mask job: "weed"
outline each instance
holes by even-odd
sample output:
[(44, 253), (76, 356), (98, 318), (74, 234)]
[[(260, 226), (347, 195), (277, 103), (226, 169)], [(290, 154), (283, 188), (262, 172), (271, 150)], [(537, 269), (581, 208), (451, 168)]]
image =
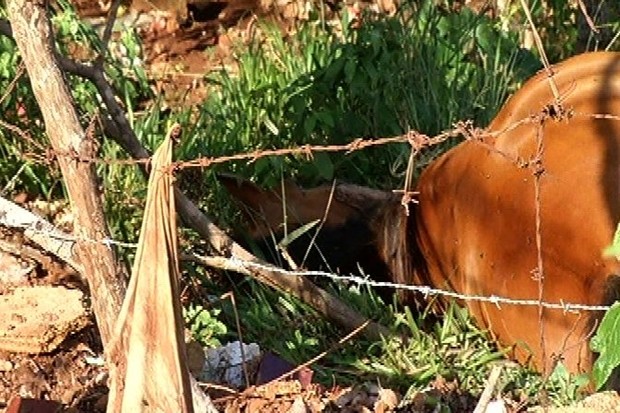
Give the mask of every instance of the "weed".
[(221, 346), (220, 337), (224, 336), (227, 332), (227, 326), (216, 318), (222, 310), (216, 309), (207, 309), (200, 305), (190, 304), (187, 308), (183, 309), (183, 315), (185, 322), (189, 329), (194, 339), (204, 346), (209, 347), (217, 347)]

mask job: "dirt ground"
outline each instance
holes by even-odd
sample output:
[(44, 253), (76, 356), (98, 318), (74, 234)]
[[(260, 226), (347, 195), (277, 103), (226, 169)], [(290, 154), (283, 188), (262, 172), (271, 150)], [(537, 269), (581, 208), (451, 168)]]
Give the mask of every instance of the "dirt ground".
[[(46, 406), (40, 405), (25, 411), (50, 412), (105, 412), (108, 378), (102, 357), (102, 347), (88, 307), (86, 290), (73, 273), (44, 253), (35, 258), (36, 248), (20, 239), (20, 233), (5, 231), (0, 236), (0, 300), (0, 312), (5, 318), (0, 321), (0, 412), (18, 412), (17, 403), (30, 399), (55, 401)], [(157, 93), (162, 93), (170, 104), (182, 101), (186, 104), (198, 103), (206, 97), (204, 74), (223, 65), (234, 69), (235, 62), (231, 55), (233, 42), (249, 40), (258, 15), (273, 19), (285, 30), (304, 16), (303, 2), (291, 1), (268, 2), (257, 0), (234, 0), (230, 2), (173, 1), (163, 2), (169, 6), (182, 8), (166, 12), (152, 10), (138, 2), (118, 20), (127, 25), (138, 24), (143, 39), (149, 73), (156, 79)], [(439, 406), (450, 406), (451, 411), (472, 411), (479, 400), (461, 391), (455, 383), (448, 383), (439, 378), (405, 408), (396, 409), (402, 395), (374, 384), (361, 384), (354, 388), (325, 388), (300, 375), (297, 380), (278, 381), (265, 386), (253, 386), (240, 393), (223, 387), (212, 386), (207, 388), (219, 410), (227, 412), (391, 412), (432, 412)], [(588, 402), (568, 411), (620, 411), (620, 400), (615, 392), (595, 396)], [(80, 14), (96, 26), (104, 24), (107, 1), (76, 0)], [(389, 13), (394, 11), (394, 2), (383, 0), (369, 4), (379, 11)], [(506, 401), (502, 406), (509, 411), (518, 410), (518, 402)], [(31, 254), (19, 253), (30, 247)], [(60, 303), (55, 300), (66, 295)], [(335, 10), (338, 4), (329, 3)]]

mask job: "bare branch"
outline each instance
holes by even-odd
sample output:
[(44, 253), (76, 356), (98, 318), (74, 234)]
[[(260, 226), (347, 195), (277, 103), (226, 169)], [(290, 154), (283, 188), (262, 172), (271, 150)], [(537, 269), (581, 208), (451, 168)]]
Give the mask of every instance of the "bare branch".
[(103, 69), (103, 65), (108, 48), (112, 32), (113, 27), (115, 22), (119, 7), (121, 4), (121, 0), (113, 0), (110, 8), (108, 14), (108, 16), (102, 38), (102, 48), (99, 55), (95, 61), (93, 65), (99, 69)]

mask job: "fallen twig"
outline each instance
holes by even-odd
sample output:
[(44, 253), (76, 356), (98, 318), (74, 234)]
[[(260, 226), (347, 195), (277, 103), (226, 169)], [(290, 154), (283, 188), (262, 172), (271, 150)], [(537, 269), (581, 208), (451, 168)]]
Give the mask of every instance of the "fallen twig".
[(502, 364), (497, 364), (493, 366), (486, 383), (483, 393), (482, 393), (474, 411), (474, 413), (483, 413), (487, 411), (487, 407), (489, 404), (493, 395), (497, 382), (501, 375), (502, 369)]

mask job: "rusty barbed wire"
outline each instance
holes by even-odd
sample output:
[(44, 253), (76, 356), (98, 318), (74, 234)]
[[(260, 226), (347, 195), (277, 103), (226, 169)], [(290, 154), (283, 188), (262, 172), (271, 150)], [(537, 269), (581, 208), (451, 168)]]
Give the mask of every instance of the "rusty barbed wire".
[[(611, 114), (592, 114), (575, 112), (568, 108), (562, 109), (559, 114), (549, 112), (548, 108), (544, 108), (540, 111), (515, 122), (500, 131), (491, 132), (474, 126), (472, 121), (457, 122), (453, 128), (432, 137), (414, 130), (395, 137), (371, 139), (357, 139), (347, 144), (339, 145), (304, 145), (293, 148), (268, 149), (218, 157), (205, 157), (174, 163), (174, 170), (195, 167), (207, 167), (228, 162), (244, 160), (251, 162), (266, 156), (303, 155), (311, 157), (314, 152), (343, 152), (347, 154), (370, 147), (395, 143), (408, 143), (413, 153), (418, 153), (422, 150), (442, 143), (451, 138), (459, 138), (477, 143), (498, 154), (517, 167), (522, 168), (530, 168), (534, 177), (535, 192), (536, 216), (536, 235), (540, 236), (540, 178), (544, 171), (543, 155), (545, 147), (540, 147), (531, 159), (522, 159), (502, 151), (493, 145), (493, 139), (526, 124), (537, 124), (537, 136), (540, 142), (543, 138), (542, 133), (545, 123), (551, 121), (560, 122), (567, 118), (582, 117), (605, 120), (620, 121), (620, 116)], [(537, 306), (542, 310), (561, 310), (565, 312), (600, 312), (608, 310), (611, 306), (599, 305), (590, 305), (585, 303), (545, 302), (541, 296), (531, 299), (526, 299), (488, 295), (464, 294), (427, 285), (417, 285), (375, 281), (368, 278), (352, 275), (343, 275), (320, 271), (289, 271), (273, 265), (241, 260), (235, 257), (209, 257), (207, 258), (227, 261), (232, 269), (241, 267), (267, 270), (288, 274), (327, 278), (334, 281), (347, 282), (373, 287), (383, 287), (416, 292), (426, 296), (438, 296), (466, 301), (474, 301), (494, 304), (499, 307), (503, 305)], [(110, 247), (135, 248), (136, 244), (115, 240), (108, 237), (97, 240), (67, 234), (59, 235), (57, 231), (50, 231), (34, 228), (30, 225), (9, 225), (2, 223), (6, 226), (21, 229), (28, 229), (39, 234), (61, 239), (68, 242), (79, 242), (100, 243)], [(47, 162), (58, 156), (68, 156), (77, 161), (84, 162), (102, 162), (108, 164), (127, 164), (148, 163), (151, 159), (119, 159), (109, 160), (92, 157), (80, 157), (77, 153), (63, 154), (54, 153), (48, 148), (43, 156)], [(544, 264), (539, 260), (534, 271), (542, 285), (544, 281)], [(539, 255), (542, 250), (542, 238), (536, 246)], [(407, 196), (411, 197), (412, 193), (404, 191), (403, 197)]]
[[(322, 145), (307, 144), (290, 148), (260, 149), (229, 155), (199, 157), (189, 160), (181, 160), (174, 162), (170, 168), (171, 172), (194, 167), (206, 168), (216, 165), (236, 161), (247, 161), (251, 163), (265, 157), (272, 156), (305, 155), (308, 159), (312, 159), (313, 153), (326, 152), (342, 152), (346, 154), (372, 147), (398, 143), (408, 143), (414, 152), (418, 152), (425, 148), (431, 147), (444, 142), (451, 138), (460, 138), (478, 142), (484, 145), (489, 149), (505, 157), (521, 167), (525, 166), (522, 160), (516, 159), (487, 143), (484, 139), (494, 139), (521, 126), (534, 123), (539, 123), (541, 119), (550, 117), (547, 108), (542, 108), (538, 113), (534, 113), (512, 123), (503, 129), (493, 132), (474, 126), (472, 121), (462, 121), (455, 123), (454, 127), (431, 137), (418, 131), (412, 130), (398, 136), (366, 139), (358, 138), (346, 144)], [(74, 151), (58, 152), (37, 142), (19, 127), (0, 120), (0, 126), (16, 134), (40, 148), (42, 152), (22, 152), (22, 157), (31, 161), (48, 165), (60, 157), (66, 157), (75, 162), (81, 162), (101, 164), (126, 166), (150, 163), (150, 158), (134, 159), (110, 159), (97, 156), (83, 156)], [(620, 121), (620, 115), (598, 113), (594, 114), (571, 111), (569, 107), (566, 111), (568, 117), (585, 117), (594, 119)], [(556, 121), (561, 121), (562, 117)]]

